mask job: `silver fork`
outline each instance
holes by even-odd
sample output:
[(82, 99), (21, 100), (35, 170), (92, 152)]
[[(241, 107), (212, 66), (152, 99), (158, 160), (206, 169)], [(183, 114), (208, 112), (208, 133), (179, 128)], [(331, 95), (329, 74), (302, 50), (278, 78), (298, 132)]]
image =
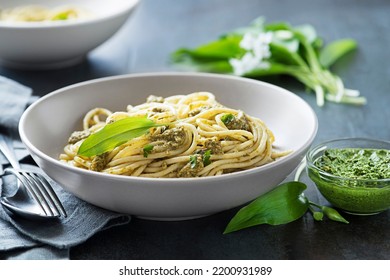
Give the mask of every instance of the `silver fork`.
[(0, 134), (0, 149), (13, 168), (6, 168), (0, 178), (9, 175), (15, 176), (17, 180), (17, 191), (13, 196), (0, 198), (1, 204), (8, 210), (23, 217), (31, 219), (35, 219), (54, 218), (62, 216), (65, 217), (67, 216), (65, 209), (52, 188), (50, 184), (45, 177), (40, 174), (26, 170), (21, 169), (13, 149), (8, 146), (6, 138)]

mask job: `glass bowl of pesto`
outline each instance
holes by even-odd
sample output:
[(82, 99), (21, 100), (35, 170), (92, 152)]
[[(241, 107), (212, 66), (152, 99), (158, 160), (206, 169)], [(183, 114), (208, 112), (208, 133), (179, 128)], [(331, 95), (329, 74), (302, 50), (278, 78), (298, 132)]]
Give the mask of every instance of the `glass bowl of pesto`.
[(390, 208), (390, 142), (378, 140), (361, 138), (347, 138), (328, 141), (311, 148), (306, 155), (307, 165), (307, 171), (310, 178), (316, 185), (321, 194), (334, 206), (350, 214), (363, 215), (370, 215), (380, 213)]

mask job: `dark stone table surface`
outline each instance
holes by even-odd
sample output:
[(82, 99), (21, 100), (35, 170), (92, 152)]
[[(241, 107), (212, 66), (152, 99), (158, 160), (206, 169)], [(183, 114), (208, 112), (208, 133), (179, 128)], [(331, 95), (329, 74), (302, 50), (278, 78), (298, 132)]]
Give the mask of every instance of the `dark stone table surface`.
[[(193, 47), (211, 40), (232, 29), (246, 25), (259, 16), (263, 16), (269, 21), (287, 21), (294, 25), (311, 23), (326, 42), (347, 37), (355, 39), (359, 46), (357, 51), (345, 57), (332, 69), (342, 77), (347, 87), (359, 90), (368, 100), (367, 105), (360, 107), (330, 103), (321, 108), (316, 106), (314, 95), (306, 92), (302, 85), (289, 78), (275, 77), (267, 81), (291, 90), (308, 102), (316, 112), (319, 120), (319, 129), (314, 144), (335, 138), (354, 137), (364, 137), (390, 140), (390, 2), (386, 0), (326, 0), (292, 0), (143, 0), (133, 15), (119, 32), (107, 42), (90, 53), (85, 61), (78, 65), (63, 69), (47, 71), (24, 71), (0, 67), (0, 74), (33, 88), (34, 94), (42, 96), (64, 86), (91, 79), (121, 74), (146, 72), (177, 71), (169, 62), (169, 54), (180, 46)], [(70, 259), (179, 259), (204, 260), (227, 259), (302, 259), (306, 260), (339, 259), (390, 259), (390, 210), (374, 216), (358, 216), (346, 215), (349, 225), (328, 221), (316, 222), (308, 212), (303, 218), (289, 224), (277, 226), (261, 225), (227, 235), (221, 233), (238, 208), (195, 220), (175, 222), (158, 222), (134, 218), (128, 225), (112, 228), (99, 233), (83, 244), (71, 249)], [(308, 185), (307, 195), (313, 200), (326, 203), (309, 180), (304, 178)], [(291, 174), (286, 180), (293, 179)]]

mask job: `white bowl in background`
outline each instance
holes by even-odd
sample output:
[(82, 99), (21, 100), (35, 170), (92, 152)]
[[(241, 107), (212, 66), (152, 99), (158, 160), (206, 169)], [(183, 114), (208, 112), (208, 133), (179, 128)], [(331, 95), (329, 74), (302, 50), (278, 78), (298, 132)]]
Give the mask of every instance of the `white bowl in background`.
[(0, 62), (5, 66), (29, 69), (46, 69), (57, 68), (71, 65), (81, 61), (88, 52), (100, 45), (114, 35), (126, 21), (140, 0), (72, 0), (68, 1), (60, 0), (0, 0), (0, 8), (3, 9), (29, 5), (40, 5), (51, 8), (55, 8), (61, 6), (68, 6), (79, 7), (91, 13), (90, 17), (71, 20), (36, 22), (16, 22), (0, 21)]
[[(97, 79), (62, 88), (43, 97), (29, 107), (22, 116), (19, 126), (20, 135), (22, 140), (39, 166), (65, 189), (80, 198), (95, 205), (118, 212), (126, 213), (150, 219), (169, 220), (177, 220), (193, 218), (212, 214), (241, 205), (274, 188), (286, 178), (296, 167), (305, 155), (317, 132), (317, 118), (310, 106), (295, 94), (279, 87), (255, 80), (224, 75), (192, 73), (151, 73), (147, 74), (135, 74)], [(162, 96), (191, 93), (198, 91), (211, 91), (220, 103), (231, 108), (240, 109), (250, 115), (258, 117), (274, 132), (278, 149), (294, 150), (290, 154), (266, 165), (248, 170), (214, 177), (161, 179), (143, 178), (99, 173), (70, 166), (57, 160), (72, 131), (81, 129), (81, 121), (86, 112), (95, 107), (102, 107), (115, 111), (125, 110), (127, 104), (137, 105), (145, 102), (147, 96), (151, 94)]]

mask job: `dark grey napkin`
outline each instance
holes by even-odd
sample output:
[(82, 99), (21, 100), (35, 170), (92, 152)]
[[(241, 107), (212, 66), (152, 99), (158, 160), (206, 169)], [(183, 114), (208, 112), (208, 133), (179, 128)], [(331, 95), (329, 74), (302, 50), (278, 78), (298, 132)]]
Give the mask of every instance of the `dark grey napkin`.
[(21, 116), (27, 105), (32, 102), (37, 98), (32, 96), (32, 89), (29, 88), (14, 81), (4, 77), (0, 76), (0, 127), (5, 129), (9, 133), (13, 134), (17, 133), (18, 124)]
[[(68, 214), (67, 218), (48, 221), (32, 221), (8, 214), (0, 205), (0, 258), (15, 259), (63, 259), (69, 257), (69, 248), (84, 242), (96, 233), (110, 227), (124, 224), (130, 222), (130, 217), (94, 206), (79, 199), (73, 195), (63, 190), (60, 186), (49, 178), (48, 179), (53, 185), (55, 191), (62, 202)], [(22, 113), (31, 100), (32, 91), (28, 88), (4, 77), (0, 77), (0, 132), (16, 135), (18, 123)], [(0, 185), (0, 195), (8, 195), (15, 190), (15, 182), (8, 182), (9, 178), (6, 178)], [(28, 154), (19, 140), (12, 143), (17, 148), (19, 160)], [(37, 166), (25, 165), (24, 167), (43, 173)], [(4, 163), (4, 158), (0, 156), (0, 165)]]

